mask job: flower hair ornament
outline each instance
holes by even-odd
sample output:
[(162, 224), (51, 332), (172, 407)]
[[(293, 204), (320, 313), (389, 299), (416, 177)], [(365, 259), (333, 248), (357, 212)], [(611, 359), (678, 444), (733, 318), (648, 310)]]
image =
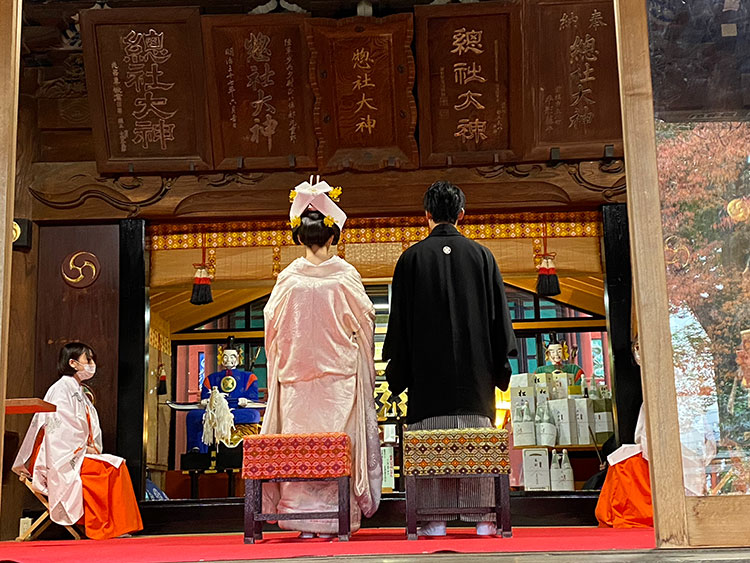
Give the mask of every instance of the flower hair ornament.
[(319, 175), (315, 177), (311, 175), (309, 179), (299, 184), (291, 190), (290, 195), (291, 205), (289, 215), (291, 228), (296, 229), (301, 223), (301, 215), (310, 207), (324, 215), (324, 224), (328, 227), (333, 227), (334, 223), (341, 231), (348, 216), (336, 203), (342, 191), (340, 187), (332, 187), (325, 180), (321, 181)]

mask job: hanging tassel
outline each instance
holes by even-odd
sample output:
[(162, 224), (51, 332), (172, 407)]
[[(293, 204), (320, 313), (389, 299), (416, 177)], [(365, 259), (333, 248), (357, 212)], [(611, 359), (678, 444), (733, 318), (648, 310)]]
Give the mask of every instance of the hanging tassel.
[(158, 395), (166, 395), (167, 391), (166, 370), (163, 364), (159, 364), (157, 371), (159, 375), (159, 380), (157, 392)]
[(542, 261), (537, 280), (537, 294), (540, 296), (555, 296), (561, 293), (558, 276), (557, 276), (554, 262), (551, 257), (545, 257)]
[(543, 251), (541, 255), (541, 261), (538, 267), (537, 292), (538, 296), (555, 296), (561, 294), (558, 276), (557, 277), (554, 261), (556, 254), (548, 252), (547, 247), (547, 227), (545, 222), (543, 225)]
[(159, 378), (157, 390), (157, 395), (166, 395), (167, 393), (166, 370), (162, 360), (162, 345), (161, 334), (157, 332), (158, 344), (158, 362), (157, 373)]
[(213, 302), (211, 290), (211, 278), (208, 271), (208, 266), (206, 263), (206, 249), (204, 244), (203, 248), (202, 263), (193, 265), (196, 269), (190, 303), (196, 305), (203, 305)]

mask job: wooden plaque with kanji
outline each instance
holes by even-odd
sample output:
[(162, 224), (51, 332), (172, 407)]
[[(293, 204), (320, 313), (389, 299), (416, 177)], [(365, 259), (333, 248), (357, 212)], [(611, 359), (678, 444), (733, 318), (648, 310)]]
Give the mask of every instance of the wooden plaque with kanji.
[(410, 47), (413, 34), (411, 14), (399, 14), (380, 19), (359, 17), (340, 20), (308, 19), (305, 23), (311, 58), (310, 78), (315, 96), (314, 122), (318, 143), (317, 157), (319, 169), (325, 173), (345, 169), (374, 170), (389, 168), (409, 169), (418, 167), (418, 150), (414, 135), (417, 117), (413, 91), (415, 69)]
[(526, 52), (530, 54), (526, 86), (527, 102), (531, 117), (527, 160), (602, 158), (606, 156), (622, 156), (622, 134), (619, 98), (618, 70), (613, 3), (609, 0), (529, 0), (524, 24)]
[(519, 2), (490, 2), (439, 6), (415, 6), (420, 126), (419, 130), (421, 161), (423, 166), (476, 165), (520, 160), (523, 151), (522, 76), (521, 32), (520, 28), (521, 8)]
[(213, 165), (208, 130), (208, 119), (203, 71), (200, 18), (198, 8), (132, 8), (82, 11), (81, 23), (85, 63), (98, 171), (105, 173), (169, 172), (211, 169)]
[(303, 23), (307, 17), (295, 14), (272, 14), (268, 15), (236, 15), (206, 16), (202, 19), (214, 159), (217, 169), (287, 169), (315, 167), (315, 138), (312, 119), (312, 93), (309, 83), (309, 58)]

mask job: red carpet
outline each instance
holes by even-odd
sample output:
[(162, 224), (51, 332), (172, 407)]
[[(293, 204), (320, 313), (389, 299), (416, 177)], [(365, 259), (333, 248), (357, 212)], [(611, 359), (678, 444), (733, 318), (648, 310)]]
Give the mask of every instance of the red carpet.
[(245, 545), (241, 534), (174, 536), (155, 536), (99, 541), (44, 541), (23, 543), (0, 542), (0, 559), (26, 563), (79, 563), (83, 561), (142, 563), (194, 561), (216, 561), (314, 556), (416, 554), (442, 552), (465, 553), (627, 550), (655, 548), (654, 529), (639, 529), (621, 530), (577, 527), (573, 528), (516, 528), (512, 539), (476, 537), (473, 529), (458, 529), (443, 538), (420, 539), (416, 541), (407, 541), (403, 529), (364, 529), (353, 535), (351, 541), (340, 543), (336, 540), (299, 540), (296, 533), (284, 532), (266, 533), (262, 542), (254, 545)]

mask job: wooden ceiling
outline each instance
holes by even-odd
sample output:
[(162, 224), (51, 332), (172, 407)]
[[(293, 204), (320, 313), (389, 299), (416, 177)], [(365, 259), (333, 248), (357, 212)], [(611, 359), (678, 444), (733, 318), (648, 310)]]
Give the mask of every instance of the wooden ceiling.
[(214, 301), (206, 305), (197, 306), (190, 303), (191, 290), (187, 289), (163, 290), (154, 291), (150, 297), (150, 307), (152, 316), (157, 315), (169, 323), (170, 331), (174, 333), (199, 324), (212, 318), (234, 309), (244, 304), (262, 297), (271, 292), (271, 286), (255, 286), (250, 288), (238, 289), (213, 289), (212, 294)]
[[(606, 316), (605, 300), (604, 276), (582, 276), (580, 277), (559, 277), (561, 292), (554, 300), (593, 313)], [(508, 277), (503, 280), (510, 285), (529, 291), (535, 292), (537, 276), (525, 276), (523, 277)]]

